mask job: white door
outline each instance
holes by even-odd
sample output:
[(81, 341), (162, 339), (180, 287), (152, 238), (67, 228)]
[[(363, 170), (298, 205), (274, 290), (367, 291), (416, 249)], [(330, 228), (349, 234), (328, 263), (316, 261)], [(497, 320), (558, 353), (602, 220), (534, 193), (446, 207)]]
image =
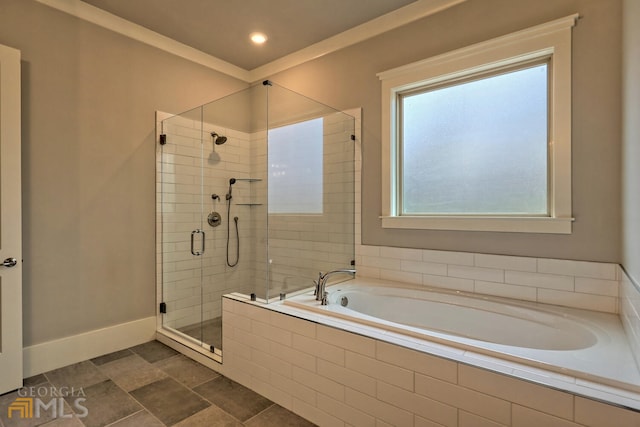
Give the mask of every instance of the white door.
[(19, 388), (22, 384), (23, 369), (22, 364), (22, 259), (21, 224), (21, 140), (20, 71), (20, 51), (0, 45), (0, 394)]

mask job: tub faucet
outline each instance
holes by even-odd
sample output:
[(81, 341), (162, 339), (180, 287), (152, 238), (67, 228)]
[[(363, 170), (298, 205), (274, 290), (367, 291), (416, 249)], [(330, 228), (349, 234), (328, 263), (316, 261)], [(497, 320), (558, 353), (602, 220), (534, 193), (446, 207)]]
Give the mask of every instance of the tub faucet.
[(319, 274), (317, 282), (314, 282), (316, 286), (315, 292), (316, 300), (321, 301), (321, 305), (327, 305), (327, 297), (325, 289), (326, 287), (326, 283), (329, 277), (335, 274), (341, 273), (345, 274), (349, 274), (355, 277), (356, 271), (355, 269), (341, 269), (339, 270), (333, 270), (326, 273), (319, 272)]

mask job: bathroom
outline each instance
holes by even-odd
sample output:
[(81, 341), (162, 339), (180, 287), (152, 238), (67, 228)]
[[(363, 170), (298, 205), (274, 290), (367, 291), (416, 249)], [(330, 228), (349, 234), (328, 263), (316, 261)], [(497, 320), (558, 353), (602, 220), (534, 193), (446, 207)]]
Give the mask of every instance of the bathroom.
[[(384, 279), (412, 276), (396, 267), (420, 250), (421, 257), (466, 254), (502, 255), (539, 259), (584, 261), (621, 265), (631, 277), (640, 278), (640, 231), (637, 164), (638, 153), (637, 97), (625, 95), (637, 92), (637, 35), (632, 24), (639, 15), (634, 1), (573, 0), (532, 2), (526, 1), (468, 0), (438, 13), (301, 64), (260, 77), (342, 111), (360, 108), (362, 113), (360, 140), (362, 152), (361, 252), (356, 254), (356, 267)], [(25, 377), (141, 343), (155, 337), (158, 306), (156, 302), (156, 254), (155, 111), (178, 113), (246, 89), (247, 82), (134, 40), (33, 0), (3, 0), (0, 4), (0, 43), (21, 50), (22, 114), (23, 345)], [(381, 227), (382, 148), (380, 72), (577, 13), (582, 16), (573, 30), (572, 203), (572, 234), (566, 235), (390, 229)], [(82, 336), (111, 327), (118, 337), (85, 344)], [(308, 419), (319, 415), (302, 402), (297, 411)], [(232, 191), (240, 196), (240, 182)], [(217, 193), (224, 199), (226, 188)]]

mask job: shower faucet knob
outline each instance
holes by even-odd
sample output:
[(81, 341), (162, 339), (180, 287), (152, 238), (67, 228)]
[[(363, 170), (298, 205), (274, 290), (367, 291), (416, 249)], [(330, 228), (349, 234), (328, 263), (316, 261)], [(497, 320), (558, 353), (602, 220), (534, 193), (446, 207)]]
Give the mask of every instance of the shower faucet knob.
[(207, 220), (208, 224), (213, 227), (216, 227), (220, 225), (222, 221), (221, 215), (217, 212), (212, 212), (208, 215)]

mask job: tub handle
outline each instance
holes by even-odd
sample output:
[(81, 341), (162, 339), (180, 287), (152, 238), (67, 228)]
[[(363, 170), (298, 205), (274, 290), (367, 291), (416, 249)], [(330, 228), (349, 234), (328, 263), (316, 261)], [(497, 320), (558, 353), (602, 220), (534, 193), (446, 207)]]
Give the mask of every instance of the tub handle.
[(328, 292), (325, 291), (323, 294), (321, 301), (321, 305), (328, 305)]

